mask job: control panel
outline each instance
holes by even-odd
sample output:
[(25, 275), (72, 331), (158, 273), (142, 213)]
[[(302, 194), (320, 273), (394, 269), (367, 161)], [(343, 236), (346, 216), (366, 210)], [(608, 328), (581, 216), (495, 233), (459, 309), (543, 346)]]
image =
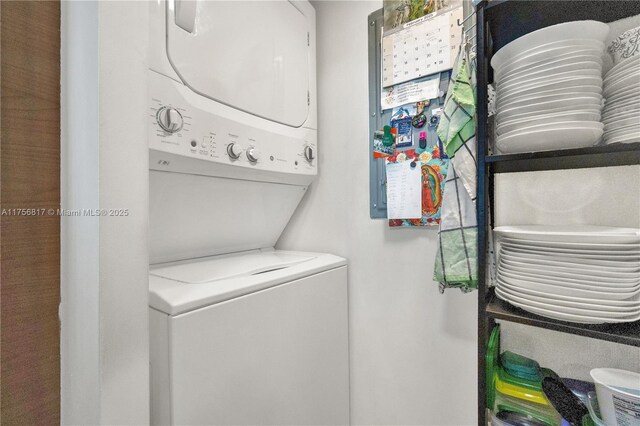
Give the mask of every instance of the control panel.
[(149, 143), (151, 149), (221, 164), (285, 173), (315, 175), (317, 171), (317, 154), (316, 129), (296, 128), (269, 121), (234, 109), (198, 95), (185, 86), (166, 77), (151, 72), (150, 83)]

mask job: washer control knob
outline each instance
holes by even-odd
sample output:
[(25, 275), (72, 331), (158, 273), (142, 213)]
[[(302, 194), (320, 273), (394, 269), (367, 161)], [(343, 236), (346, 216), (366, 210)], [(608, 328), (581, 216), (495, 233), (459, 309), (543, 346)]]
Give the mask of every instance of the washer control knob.
[(260, 156), (260, 154), (258, 150), (254, 147), (249, 147), (246, 152), (247, 157), (250, 162), (255, 163), (259, 160)]
[(181, 130), (183, 126), (184, 122), (183, 117), (177, 109), (171, 107), (165, 106), (158, 110), (156, 115), (156, 119), (160, 127), (165, 131), (169, 133), (175, 133)]
[(242, 153), (243, 149), (238, 144), (234, 143), (229, 143), (227, 146), (227, 152), (230, 158), (233, 159), (239, 159)]
[(312, 147), (310, 146), (306, 146), (304, 149), (304, 155), (307, 161), (310, 162), (315, 159), (314, 151)]

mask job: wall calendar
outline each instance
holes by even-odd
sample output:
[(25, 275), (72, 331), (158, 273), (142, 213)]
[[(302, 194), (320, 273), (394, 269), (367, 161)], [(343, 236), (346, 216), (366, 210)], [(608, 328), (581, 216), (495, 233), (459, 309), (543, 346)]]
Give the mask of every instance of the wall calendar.
[(382, 86), (386, 87), (443, 71), (452, 68), (462, 41), (462, 27), (457, 25), (458, 19), (462, 22), (463, 12), (461, 1), (430, 14), (405, 24), (400, 28), (394, 29), (382, 37)]

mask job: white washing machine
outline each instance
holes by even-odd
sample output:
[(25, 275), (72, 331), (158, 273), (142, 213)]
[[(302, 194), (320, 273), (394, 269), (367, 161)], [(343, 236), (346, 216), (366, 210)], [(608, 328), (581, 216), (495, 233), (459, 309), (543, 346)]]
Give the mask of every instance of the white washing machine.
[(153, 424), (254, 424), (349, 424), (349, 398), (347, 283), (346, 261), (334, 255), (273, 250), (274, 245), (317, 173), (315, 66), (315, 11), (307, 1), (227, 1), (159, 0), (150, 3), (149, 141), (150, 151), (150, 300), (151, 418)]

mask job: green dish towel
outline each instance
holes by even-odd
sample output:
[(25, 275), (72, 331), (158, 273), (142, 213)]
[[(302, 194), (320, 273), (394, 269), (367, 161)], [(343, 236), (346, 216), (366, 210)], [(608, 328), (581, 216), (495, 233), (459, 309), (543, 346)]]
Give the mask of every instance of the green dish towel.
[(461, 53), (458, 57), (454, 66), (449, 89), (446, 98), (443, 113), (436, 131), (445, 148), (446, 154), (453, 159), (457, 151), (471, 138), (475, 136), (476, 132), (475, 116), (476, 112), (476, 102), (475, 85), (472, 86), (472, 81), (469, 63), (463, 48)]
[(475, 62), (469, 58), (462, 48), (454, 67), (443, 113), (437, 131), (451, 161), (445, 183), (439, 235), (434, 271), (434, 280), (439, 282), (441, 293), (447, 288), (458, 288), (465, 292), (478, 288), (478, 268), (476, 204), (477, 160), (476, 127)]

